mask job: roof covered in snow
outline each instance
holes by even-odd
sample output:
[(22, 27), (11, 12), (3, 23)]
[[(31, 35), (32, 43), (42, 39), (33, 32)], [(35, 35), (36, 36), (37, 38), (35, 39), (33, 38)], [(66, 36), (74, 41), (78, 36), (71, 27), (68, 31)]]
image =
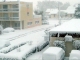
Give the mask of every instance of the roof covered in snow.
[(71, 6), (69, 6), (65, 12), (69, 14), (69, 13), (74, 14), (75, 12), (75, 7)]
[[(69, 14), (74, 14), (75, 12), (75, 7), (71, 6), (70, 6), (65, 10), (59, 10), (65, 12)], [(50, 13), (48, 14), (57, 14), (58, 13), (58, 9), (48, 9), (45, 11)]]
[(80, 33), (80, 19), (73, 19), (69, 21), (62, 24), (61, 25), (50, 30), (50, 33)]
[(48, 14), (57, 14), (58, 13), (58, 9), (48, 9), (45, 11), (50, 13)]

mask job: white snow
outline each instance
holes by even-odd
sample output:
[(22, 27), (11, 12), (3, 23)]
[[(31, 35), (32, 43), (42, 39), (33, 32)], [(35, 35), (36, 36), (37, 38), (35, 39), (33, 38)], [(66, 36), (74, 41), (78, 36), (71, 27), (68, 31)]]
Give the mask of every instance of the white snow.
[[(13, 50), (11, 52), (10, 51), (8, 55), (8, 53), (4, 55), (10, 56), (15, 58), (16, 56), (19, 57), (23, 58), (22, 57), (26, 54), (24, 53), (29, 53), (29, 52), (33, 50), (31, 49), (34, 49), (36, 47), (40, 47), (42, 43), (43, 45), (46, 41), (44, 39), (45, 34), (44, 31), (41, 31), (42, 30), (47, 29), (45, 28), (51, 27), (49, 28), (54, 27), (55, 22), (57, 23), (59, 23), (55, 21), (54, 20), (52, 25), (50, 25), (38, 26), (33, 28), (25, 29), (26, 30), (15, 31), (13, 34), (13, 32), (6, 34), (1, 35), (0, 38), (5, 39), (7, 39), (8, 41), (8, 39), (13, 37), (13, 38), (18, 35), (22, 34), (26, 32), (27, 33), (26, 36), (23, 36), (16, 39), (15, 37), (15, 40), (10, 41), (11, 45), (8, 47), (6, 47), (0, 50), (0, 52), (5, 52), (11, 50), (9, 49), (13, 49), (13, 47), (19, 46), (21, 44), (26, 43), (26, 44), (20, 47), (21, 51), (22, 52), (17, 52), (17, 49)], [(30, 46), (29, 43), (31, 40), (32, 42), (32, 43)], [(38, 32), (39, 30), (40, 30), (40, 32)], [(16, 55), (18, 54), (18, 56)], [(34, 32), (34, 33), (33, 34), (33, 32)], [(17, 34), (16, 35), (16, 33), (17, 33)], [(32, 33), (32, 34), (31, 35), (31, 33)], [(4, 36), (5, 36), (5, 37), (4, 38)], [(12, 53), (13, 53), (13, 54), (12, 55)], [(36, 30), (37, 30), (37, 31), (36, 31)]]
[(72, 36), (68, 35), (65, 36), (65, 41), (71, 41), (71, 43), (73, 39)]
[(79, 60), (80, 60), (80, 51), (78, 50), (72, 50), (69, 57), (69, 60), (76, 60), (74, 59)]
[(58, 9), (52, 9), (49, 14), (51, 15), (52, 14), (58, 14)]
[(50, 33), (80, 33), (80, 20), (78, 19), (73, 19), (69, 21), (62, 24), (61, 25), (50, 30)]
[[(42, 59), (45, 60), (62, 60), (64, 58), (64, 53), (65, 53), (63, 49), (58, 47), (50, 47), (44, 52), (43, 53)], [(60, 56), (62, 56), (63, 54), (63, 57)]]

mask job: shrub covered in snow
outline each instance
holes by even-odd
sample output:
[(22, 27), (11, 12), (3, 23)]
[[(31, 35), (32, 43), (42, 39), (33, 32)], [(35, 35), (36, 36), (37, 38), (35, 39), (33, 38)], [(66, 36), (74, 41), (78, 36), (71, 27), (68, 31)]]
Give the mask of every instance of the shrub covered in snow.
[(27, 43), (30, 45), (32, 45), (33, 41), (28, 41)]
[(10, 45), (10, 41), (8, 41), (5, 43), (5, 47), (8, 47)]
[(18, 52), (22, 51), (21, 50), (18, 46), (17, 51)]
[(44, 38), (45, 41), (49, 41), (49, 35), (45, 35)]
[(18, 45), (15, 45), (7, 47), (1, 50), (0, 51), (2, 53), (7, 53), (23, 45), (27, 43), (25, 42), (26, 43), (22, 43)]
[(65, 42), (68, 41), (72, 41), (73, 40), (72, 36), (66, 35), (65, 38)]
[(77, 40), (73, 41), (73, 46), (78, 50), (80, 50), (80, 40)]
[(65, 43), (66, 42), (57, 40), (53, 42), (53, 45), (57, 47), (60, 47), (65, 50)]

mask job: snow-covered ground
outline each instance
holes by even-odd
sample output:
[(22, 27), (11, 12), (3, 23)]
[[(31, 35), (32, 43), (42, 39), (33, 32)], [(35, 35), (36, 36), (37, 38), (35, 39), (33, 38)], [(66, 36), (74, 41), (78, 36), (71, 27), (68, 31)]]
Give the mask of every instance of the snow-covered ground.
[[(50, 28), (54, 27), (55, 24), (58, 24), (58, 20), (49, 20), (49, 25), (44, 25), (35, 27), (22, 30), (18, 30), (14, 32), (9, 33), (1, 35), (0, 37), (1, 39), (5, 37), (5, 39), (8, 39), (13, 37), (14, 36), (15, 37), (17, 35), (25, 33), (26, 32), (27, 33), (29, 33), (24, 36), (18, 38), (14, 40), (10, 41), (11, 45), (12, 46), (8, 46), (11, 47), (15, 45), (17, 45), (23, 42), (23, 43), (27, 41), (27, 42), (30, 41), (34, 41), (32, 42), (33, 44), (32, 48), (30, 47), (30, 50), (29, 47), (27, 44), (26, 44), (20, 47), (21, 51), (22, 52), (17, 52), (16, 49), (8, 53), (9, 55), (12, 54), (15, 55), (20, 54), (17, 56), (23, 56), (21, 55), (25, 53), (26, 52), (30, 52), (28, 51), (32, 50), (35, 45), (38, 46), (40, 45), (38, 44), (42, 44), (43, 41), (44, 43), (44, 35), (45, 35), (44, 31), (46, 28)], [(42, 60), (42, 54), (46, 49), (46, 48), (50, 47), (48, 46), (40, 52), (38, 52), (34, 54), (33, 54), (26, 59), (28, 60)], [(0, 50), (1, 51), (2, 50), (11, 49), (7, 47)], [(66, 21), (64, 19), (64, 21), (62, 23)], [(29, 49), (29, 50), (25, 50), (28, 49)], [(39, 31), (38, 32), (38, 30), (39, 30)], [(32, 32), (32, 33), (31, 34), (31, 32)], [(34, 33), (33, 34), (33, 32), (34, 32)], [(16, 33), (17, 33), (17, 34), (16, 35)], [(15, 54), (13, 54), (13, 53), (14, 53)]]

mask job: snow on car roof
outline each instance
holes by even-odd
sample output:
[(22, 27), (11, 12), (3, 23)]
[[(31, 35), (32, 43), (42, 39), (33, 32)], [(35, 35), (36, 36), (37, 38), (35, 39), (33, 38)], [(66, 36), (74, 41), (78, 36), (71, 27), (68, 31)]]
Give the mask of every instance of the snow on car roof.
[(70, 54), (72, 53), (73, 54), (79, 54), (80, 56), (80, 51), (78, 50), (72, 50)]
[(73, 19), (69, 21), (62, 24), (61, 25), (54, 28), (50, 30), (50, 33), (80, 33), (80, 19)]
[(50, 47), (42, 54), (58, 54), (62, 49), (63, 48), (55, 47)]

